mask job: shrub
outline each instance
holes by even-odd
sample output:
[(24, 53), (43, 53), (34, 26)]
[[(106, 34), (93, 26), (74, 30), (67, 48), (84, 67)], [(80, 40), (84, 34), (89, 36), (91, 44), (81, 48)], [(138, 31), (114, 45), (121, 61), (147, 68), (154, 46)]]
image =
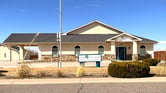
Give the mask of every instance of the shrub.
[(65, 77), (64, 72), (63, 74), (63, 70), (62, 72), (60, 68), (57, 73), (57, 76), (60, 77)]
[(9, 72), (6, 70), (0, 70), (0, 76), (5, 76), (5, 73)]
[(29, 77), (31, 73), (31, 70), (28, 65), (22, 64), (18, 67), (17, 72), (17, 76), (21, 78)]
[(38, 71), (36, 75), (36, 77), (40, 78), (45, 77), (49, 77), (50, 76), (48, 72), (44, 71)]
[(146, 58), (148, 59), (144, 59), (143, 62), (144, 63), (150, 66), (155, 66), (161, 61), (156, 59)]
[(145, 56), (138, 55), (138, 59), (141, 60), (150, 58), (151, 59), (152, 58), (150, 54), (146, 54)]
[(85, 73), (84, 69), (82, 68), (84, 67), (79, 67), (78, 69), (77, 67), (76, 73), (76, 77), (82, 77)]
[(108, 74), (113, 77), (126, 78), (130, 78), (143, 77), (147, 77), (149, 75), (150, 67), (146, 64), (139, 62), (113, 62), (115, 63), (110, 63), (108, 69)]

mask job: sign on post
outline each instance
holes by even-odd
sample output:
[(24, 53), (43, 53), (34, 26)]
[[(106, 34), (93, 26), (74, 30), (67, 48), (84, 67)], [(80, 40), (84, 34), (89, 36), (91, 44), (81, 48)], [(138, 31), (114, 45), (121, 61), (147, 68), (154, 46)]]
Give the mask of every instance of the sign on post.
[(78, 61), (81, 62), (101, 62), (102, 60), (102, 58), (100, 54), (80, 54), (78, 58)]
[(87, 62), (96, 62), (96, 67), (100, 67), (100, 63), (102, 60), (102, 56), (99, 54), (80, 54), (78, 57), (78, 61), (80, 62), (80, 66), (84, 67), (84, 63)]

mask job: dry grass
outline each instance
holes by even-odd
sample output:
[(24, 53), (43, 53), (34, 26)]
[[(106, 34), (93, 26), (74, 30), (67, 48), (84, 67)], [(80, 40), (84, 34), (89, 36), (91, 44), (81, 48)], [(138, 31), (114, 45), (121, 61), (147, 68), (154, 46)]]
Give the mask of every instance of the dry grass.
[[(53, 75), (57, 76), (62, 77), (66, 75), (73, 75), (75, 76), (77, 71), (77, 67), (65, 67), (61, 68), (53, 67), (47, 67), (43, 68), (31, 68), (31, 74), (33, 75), (37, 75), (37, 73), (39, 78), (43, 76), (51, 76), (49, 75), (55, 76)], [(95, 77), (99, 76), (99, 77), (103, 76), (107, 76), (108, 74), (107, 67), (85, 67), (83, 68), (85, 72), (85, 76), (91, 76), (89, 77), (93, 76), (91, 77), (95, 76)], [(165, 76), (166, 74), (166, 67), (156, 66), (150, 66), (150, 74), (155, 74), (161, 76)], [(7, 70), (8, 72), (9, 73), (4, 73), (8, 76), (15, 76), (16, 74), (17, 69), (15, 68), (2, 68), (2, 70)]]
[[(77, 71), (77, 67), (65, 67), (61, 68), (53, 67), (46, 67), (42, 68), (31, 68), (31, 75), (37, 75), (37, 77), (41, 78), (39, 77), (49, 76), (53, 76), (64, 77), (69, 75), (73, 75), (75, 76)], [(84, 67), (83, 70), (85, 71), (85, 75), (88, 76), (98, 76), (96, 75), (101, 76), (107, 76), (107, 67), (99, 67), (101, 68), (97, 67)], [(9, 72), (5, 74), (8, 76), (15, 77), (17, 70), (17, 68), (5, 68), (2, 70), (6, 70)]]
[(150, 73), (153, 74), (160, 76), (166, 76), (166, 67), (164, 66), (150, 66)]

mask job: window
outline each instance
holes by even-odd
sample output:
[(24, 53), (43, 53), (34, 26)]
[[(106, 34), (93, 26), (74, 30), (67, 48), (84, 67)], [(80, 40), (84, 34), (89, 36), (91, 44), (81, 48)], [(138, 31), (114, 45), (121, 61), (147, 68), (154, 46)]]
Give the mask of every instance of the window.
[(75, 56), (78, 56), (80, 53), (80, 46), (75, 46)]
[(12, 46), (12, 49), (16, 49), (14, 50), (19, 51), (20, 50), (18, 46)]
[(104, 47), (103, 46), (99, 46), (98, 49), (98, 54), (99, 54), (103, 55), (104, 53)]
[(53, 57), (57, 57), (58, 55), (58, 47), (57, 46), (53, 46), (52, 49), (52, 55)]
[(145, 56), (146, 54), (146, 48), (143, 44), (141, 47), (140, 45), (140, 56)]

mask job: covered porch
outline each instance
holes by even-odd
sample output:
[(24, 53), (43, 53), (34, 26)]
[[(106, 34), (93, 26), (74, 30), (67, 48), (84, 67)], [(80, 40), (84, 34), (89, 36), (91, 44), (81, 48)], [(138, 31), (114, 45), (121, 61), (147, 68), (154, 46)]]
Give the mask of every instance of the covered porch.
[(124, 34), (121, 34), (112, 38), (111, 38), (106, 41), (111, 43), (111, 60), (115, 61), (116, 60), (130, 60), (135, 61), (140, 59), (142, 55), (142, 57), (143, 57), (147, 55), (146, 47), (142, 44), (140, 43), (141, 39), (134, 36), (130, 35), (126, 33), (122, 33)]
[(135, 42), (124, 42), (126, 43), (122, 42), (116, 42), (112, 41), (111, 44), (111, 60), (134, 60), (132, 61), (138, 60), (138, 53), (139, 55), (138, 50), (138, 42), (134, 41)]
[(9, 61), (16, 61), (31, 60), (41, 60), (41, 51), (40, 53), (38, 45), (32, 45), (30, 46), (26, 44), (9, 44), (5, 45), (7, 49), (7, 51), (5, 51), (6, 56), (6, 60)]

